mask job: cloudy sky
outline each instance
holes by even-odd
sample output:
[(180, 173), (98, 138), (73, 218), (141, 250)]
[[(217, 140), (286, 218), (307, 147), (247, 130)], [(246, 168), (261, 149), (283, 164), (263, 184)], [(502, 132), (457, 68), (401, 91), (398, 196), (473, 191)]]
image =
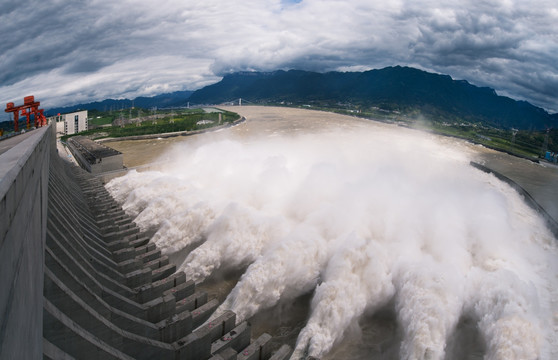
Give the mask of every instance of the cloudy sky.
[(558, 111), (558, 2), (554, 0), (480, 0), (476, 1), (404, 0), (383, 1), (363, 0), (244, 0), (240, 2), (228, 0), (40, 0), (10, 0), (0, 2), (0, 31), (3, 47), (0, 53), (0, 100), (2, 106), (9, 101), (21, 102), (24, 96), (34, 94), (45, 108), (111, 98), (146, 96), (180, 90), (193, 90), (218, 81), (226, 73), (242, 70), (270, 71), (280, 69), (298, 69), (318, 71), (360, 71), (394, 65), (407, 65), (434, 72), (448, 74), (455, 79), (465, 79), (476, 85), (494, 87), (499, 94), (527, 100), (552, 112)]

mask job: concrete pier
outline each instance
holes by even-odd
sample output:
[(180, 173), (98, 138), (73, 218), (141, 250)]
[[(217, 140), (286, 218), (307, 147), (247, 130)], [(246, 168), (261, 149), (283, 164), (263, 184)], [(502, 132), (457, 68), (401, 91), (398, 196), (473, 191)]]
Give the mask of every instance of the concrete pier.
[(90, 173), (97, 174), (109, 171), (119, 170), (123, 168), (123, 155), (119, 152), (82, 136), (76, 136), (68, 139), (68, 146), (72, 154), (79, 164)]
[(292, 350), (285, 346), (272, 354), (269, 348), (270, 336), (266, 334), (251, 340), (251, 325), (245, 321), (237, 325), (235, 314), (230, 311), (205, 324), (219, 304), (216, 299), (210, 300), (204, 292), (197, 290), (193, 281), (186, 279), (184, 273), (175, 273), (175, 266), (156, 248), (108, 194), (100, 180), (76, 166), (61, 160), (55, 152), (54, 134), (50, 128), (45, 128), (4, 154), (12, 161), (2, 161), (2, 216), (0, 252), (1, 284), (6, 291), (0, 291), (0, 358), (51, 359), (254, 359), (287, 359)]

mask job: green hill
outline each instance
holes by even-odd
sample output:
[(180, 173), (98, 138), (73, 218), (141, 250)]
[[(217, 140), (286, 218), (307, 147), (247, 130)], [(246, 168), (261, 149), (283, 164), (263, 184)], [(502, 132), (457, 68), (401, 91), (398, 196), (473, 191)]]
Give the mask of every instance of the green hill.
[(430, 73), (413, 68), (397, 66), (363, 72), (338, 72), (320, 73), (294, 70), (265, 73), (251, 72), (244, 72), (227, 75), (220, 82), (203, 88), (193, 93), (188, 100), (191, 104), (220, 103), (240, 98), (244, 98), (257, 103), (273, 103), (286, 102), (294, 104), (317, 103), (322, 105), (329, 104), (350, 103), (356, 107), (365, 108), (377, 107), (388, 110), (396, 110), (406, 113), (419, 112), (436, 120), (450, 118), (505, 129), (541, 130), (558, 127), (558, 117), (525, 101), (517, 101), (508, 97), (500, 96), (491, 88), (477, 87), (463, 80), (454, 80), (449, 76)]

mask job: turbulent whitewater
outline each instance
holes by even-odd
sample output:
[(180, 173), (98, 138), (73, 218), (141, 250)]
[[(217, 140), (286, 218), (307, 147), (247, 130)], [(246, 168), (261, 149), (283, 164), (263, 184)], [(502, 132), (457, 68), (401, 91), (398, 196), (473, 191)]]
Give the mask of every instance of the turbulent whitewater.
[(164, 156), (170, 160), (160, 171), (132, 172), (107, 184), (108, 189), (142, 229), (156, 232), (152, 240), (166, 255), (192, 249), (178, 269), (199, 283), (216, 274), (234, 270), (244, 271), (242, 277), (213, 316), (230, 309), (236, 312), (238, 321), (248, 319), (260, 311), (294, 299), (309, 292), (313, 293), (311, 310), (305, 326), (299, 334), (293, 359), (326, 356), (363, 315), (393, 304), (402, 334), (399, 355), (401, 359), (445, 359), (448, 342), (462, 316), (475, 321), (485, 344), (485, 359), (558, 359), (558, 266), (556, 241), (539, 216), (525, 204), (515, 190), (491, 176), (469, 166), (469, 154), (459, 145), (399, 128), (359, 127), (294, 135), (280, 135), (246, 140), (219, 138), (182, 143)]

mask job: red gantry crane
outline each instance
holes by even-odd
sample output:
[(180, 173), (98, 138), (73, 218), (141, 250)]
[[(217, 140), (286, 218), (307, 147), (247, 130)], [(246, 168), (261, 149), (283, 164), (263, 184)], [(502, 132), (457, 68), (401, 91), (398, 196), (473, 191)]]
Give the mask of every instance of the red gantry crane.
[(46, 118), (44, 115), (44, 110), (38, 108), (41, 103), (34, 100), (34, 96), (26, 96), (24, 99), (24, 105), (15, 106), (13, 102), (7, 103), (6, 107), (5, 112), (9, 113), (13, 113), (14, 119), (14, 131), (17, 132), (19, 131), (19, 123), (18, 125), (19, 116), (26, 116), (27, 122), (27, 129), (31, 128), (30, 127), (30, 121), (31, 115), (34, 115), (35, 128), (46, 125)]

